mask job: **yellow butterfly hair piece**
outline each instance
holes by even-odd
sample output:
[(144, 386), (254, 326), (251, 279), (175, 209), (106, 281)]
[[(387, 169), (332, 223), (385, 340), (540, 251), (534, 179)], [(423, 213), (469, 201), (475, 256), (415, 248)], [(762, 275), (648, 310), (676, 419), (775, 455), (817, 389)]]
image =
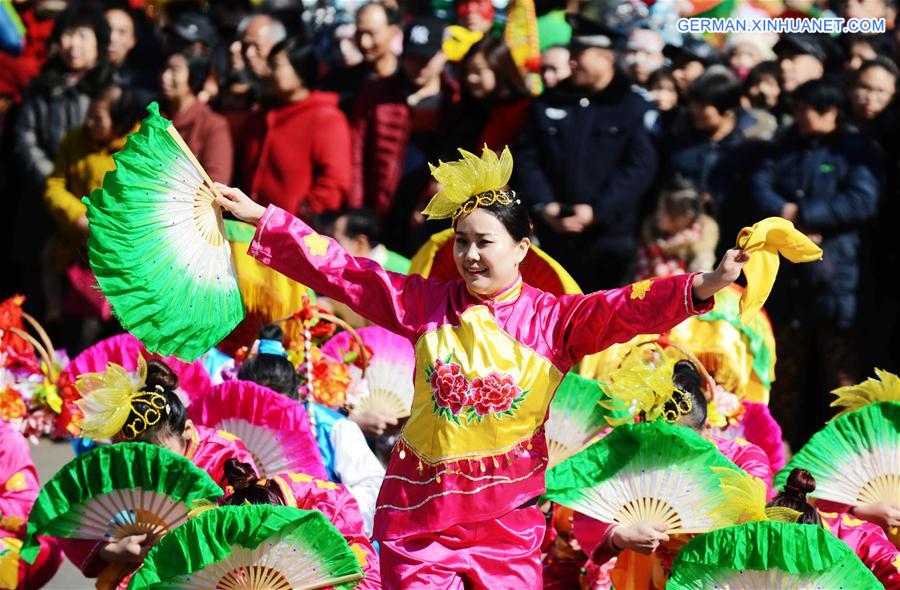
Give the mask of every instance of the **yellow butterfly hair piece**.
[(735, 522), (742, 523), (768, 520), (766, 512), (766, 485), (760, 478), (753, 477), (738, 469), (715, 467), (710, 467), (719, 479), (720, 485), (728, 499), (729, 518)]
[(510, 204), (514, 198), (514, 194), (505, 190), (511, 176), (513, 165), (513, 158), (507, 146), (499, 156), (485, 145), (481, 158), (463, 149), (458, 149), (463, 158), (454, 162), (439, 162), (438, 167), (428, 164), (433, 177), (441, 185), (441, 189), (430, 200), (423, 213), (429, 219), (457, 218), (463, 212), (468, 213), (478, 207), (482, 207), (497, 203)]
[[(148, 428), (156, 424), (168, 410), (167, 401), (162, 392), (141, 390), (145, 383), (147, 374), (147, 365), (142, 355), (138, 357), (138, 375), (134, 376), (121, 366), (114, 363), (108, 363), (106, 372), (100, 373), (86, 373), (78, 378), (74, 386), (83, 397), (75, 403), (85, 413), (79, 424), (82, 430), (82, 436), (93, 440), (111, 438), (121, 432), (126, 439), (134, 439)], [(128, 418), (132, 411), (136, 411), (139, 418), (125, 428)], [(148, 406), (143, 412), (137, 412), (134, 407), (134, 402), (140, 402)]]
[(900, 377), (890, 372), (875, 368), (876, 378), (871, 377), (859, 384), (841, 387), (831, 391), (838, 397), (831, 403), (831, 407), (839, 407), (843, 409), (834, 418), (859, 409), (873, 403), (889, 401), (900, 402)]
[(789, 523), (798, 523), (803, 514), (803, 513), (793, 509), (785, 507), (771, 507), (764, 509), (768, 520), (776, 522)]
[[(626, 357), (618, 369), (610, 373), (610, 378), (604, 385), (604, 390), (612, 400), (599, 402), (605, 409), (630, 412), (631, 416), (616, 420), (606, 417), (610, 424), (617, 425), (631, 421), (634, 415), (643, 412), (647, 421), (653, 421), (662, 415), (669, 422), (675, 422), (680, 416), (691, 412), (692, 406), (691, 397), (676, 387), (673, 382), (674, 367), (680, 358), (655, 345), (652, 348), (634, 351)], [(676, 410), (666, 410), (665, 406), (670, 400), (675, 402)]]

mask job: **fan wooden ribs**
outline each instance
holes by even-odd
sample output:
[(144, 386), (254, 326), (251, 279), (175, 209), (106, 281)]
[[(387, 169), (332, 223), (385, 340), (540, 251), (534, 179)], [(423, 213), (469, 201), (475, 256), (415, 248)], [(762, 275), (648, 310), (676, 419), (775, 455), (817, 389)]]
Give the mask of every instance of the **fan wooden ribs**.
[(207, 242), (214, 246), (221, 246), (225, 241), (225, 233), (224, 222), (218, 211), (219, 206), (215, 201), (215, 197), (220, 196), (220, 193), (211, 179), (178, 132), (174, 125), (170, 124), (167, 129), (173, 139), (204, 180), (198, 188), (194, 205), (194, 218), (199, 232)]
[(362, 579), (362, 574), (355, 574), (334, 578), (325, 579), (315, 555), (287, 542), (277, 540), (262, 543), (255, 549), (250, 549), (240, 546), (235, 546), (227, 558), (200, 571), (185, 577), (183, 588), (206, 590), (213, 588), (217, 590), (316, 590)]
[(116, 540), (132, 535), (148, 534), (154, 537), (160, 537), (183, 522), (187, 516), (187, 507), (165, 495), (140, 489), (123, 489), (95, 497), (80, 510), (73, 510), (66, 518), (79, 522), (77, 538), (97, 540)]

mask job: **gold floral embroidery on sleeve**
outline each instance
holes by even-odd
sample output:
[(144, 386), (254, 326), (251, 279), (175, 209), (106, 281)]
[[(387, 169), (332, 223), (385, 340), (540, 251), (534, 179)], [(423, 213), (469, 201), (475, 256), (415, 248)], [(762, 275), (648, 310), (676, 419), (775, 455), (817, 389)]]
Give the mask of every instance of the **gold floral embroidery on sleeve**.
[(329, 247), (330, 243), (328, 239), (317, 233), (311, 233), (304, 236), (303, 241), (312, 256), (325, 256)]
[(303, 473), (293, 472), (288, 474), (289, 478), (295, 483), (307, 483), (312, 482), (314, 478), (310, 475)]
[(643, 300), (650, 289), (652, 285), (653, 281), (649, 279), (643, 281), (632, 284), (631, 288), (630, 299), (634, 300), (635, 299)]
[(25, 474), (21, 472), (17, 472), (11, 477), (7, 481), (4, 486), (7, 491), (17, 491), (25, 489), (26, 485)]

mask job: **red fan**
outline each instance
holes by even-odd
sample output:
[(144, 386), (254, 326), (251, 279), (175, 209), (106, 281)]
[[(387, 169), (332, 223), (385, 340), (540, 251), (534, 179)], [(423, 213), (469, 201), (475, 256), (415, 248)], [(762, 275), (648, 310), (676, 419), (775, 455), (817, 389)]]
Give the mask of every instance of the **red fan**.
[(227, 381), (194, 400), (188, 410), (189, 417), (197, 423), (228, 432), (240, 438), (253, 456), (262, 477), (269, 477), (280, 473), (291, 472), (304, 473), (324, 480), (328, 479), (307, 412), (302, 404), (267, 388), (248, 381)]
[[(576, 282), (560, 264), (536, 246), (532, 246), (520, 267), (524, 283), (555, 295), (572, 294), (580, 294), (581, 291)], [(454, 231), (452, 228), (435, 234), (421, 247), (412, 260), (410, 274), (419, 274), (423, 276), (440, 280), (452, 280), (460, 278), (453, 257), (453, 243)]]
[(134, 335), (126, 333), (105, 339), (82, 351), (63, 371), (73, 383), (80, 374), (95, 372), (104, 372), (110, 362), (118, 364), (130, 371), (136, 371), (138, 355), (143, 355), (145, 359), (159, 358), (172, 368), (179, 378), (179, 387), (187, 396), (190, 401), (212, 389), (211, 378), (199, 360), (189, 364), (172, 357), (160, 357), (149, 353)]

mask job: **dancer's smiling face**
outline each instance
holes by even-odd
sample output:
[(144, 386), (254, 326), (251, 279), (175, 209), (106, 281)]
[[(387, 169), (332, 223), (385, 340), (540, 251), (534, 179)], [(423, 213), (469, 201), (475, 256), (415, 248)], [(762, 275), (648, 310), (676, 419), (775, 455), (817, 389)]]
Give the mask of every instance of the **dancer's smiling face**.
[(480, 295), (488, 296), (496, 294), (512, 284), (518, 276), (519, 266), (524, 259), (530, 246), (530, 241), (527, 234), (519, 239), (513, 236), (508, 228), (493, 212), (477, 207), (473, 212), (460, 218), (455, 225), (454, 257), (457, 269), (471, 291)]

